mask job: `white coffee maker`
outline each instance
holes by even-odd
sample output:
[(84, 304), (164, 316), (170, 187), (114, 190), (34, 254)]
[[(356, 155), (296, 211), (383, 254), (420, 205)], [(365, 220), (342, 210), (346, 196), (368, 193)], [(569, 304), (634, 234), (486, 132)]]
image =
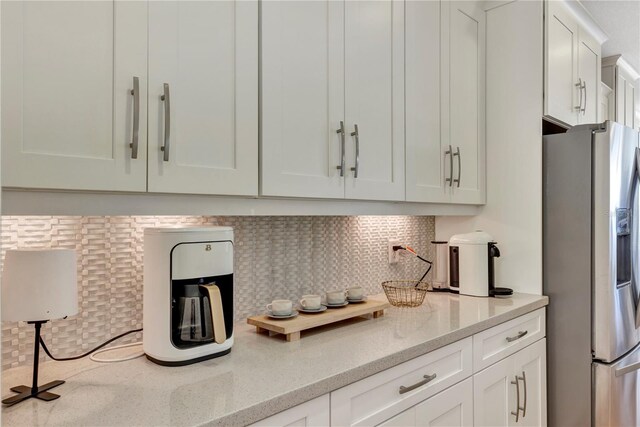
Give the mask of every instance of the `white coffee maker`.
[(233, 229), (229, 227), (210, 227), (184, 228), (147, 228), (144, 232), (144, 260), (143, 323), (144, 329), (143, 348), (148, 359), (161, 365), (172, 366), (184, 365), (227, 354), (231, 351), (233, 340)]

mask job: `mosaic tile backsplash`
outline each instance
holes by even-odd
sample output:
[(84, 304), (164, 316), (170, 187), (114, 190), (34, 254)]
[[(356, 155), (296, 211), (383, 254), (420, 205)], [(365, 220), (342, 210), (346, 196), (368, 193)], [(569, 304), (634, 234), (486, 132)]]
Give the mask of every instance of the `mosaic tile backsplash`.
[[(63, 357), (79, 354), (116, 335), (142, 326), (143, 258), (143, 228), (182, 225), (222, 225), (234, 227), (235, 238), (234, 317), (238, 321), (263, 311), (266, 304), (277, 298), (299, 299), (300, 295), (358, 284), (364, 286), (368, 294), (382, 292), (381, 281), (393, 279), (418, 279), (426, 270), (426, 265), (414, 258), (407, 258), (395, 265), (388, 265), (387, 240), (396, 237), (432, 259), (430, 240), (434, 239), (434, 218), (399, 216), (299, 217), (122, 216), (98, 217), (62, 216), (48, 217), (3, 216), (1, 226), (2, 260), (6, 249), (34, 247), (74, 248), (78, 253), (79, 313), (75, 316), (50, 322), (43, 327), (44, 338), (54, 355)], [(2, 322), (2, 370), (31, 363), (33, 355), (33, 327), (24, 323)], [(119, 344), (142, 340), (139, 334), (122, 339)]]

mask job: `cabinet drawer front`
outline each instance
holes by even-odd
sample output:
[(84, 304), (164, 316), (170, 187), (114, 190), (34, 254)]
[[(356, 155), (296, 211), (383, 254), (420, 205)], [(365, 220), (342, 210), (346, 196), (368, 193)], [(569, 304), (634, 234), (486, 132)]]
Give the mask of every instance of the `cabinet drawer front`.
[(514, 353), (545, 336), (545, 309), (543, 308), (494, 327), (473, 336), (473, 364), (474, 372), (477, 372), (502, 359)]
[[(472, 371), (472, 338), (469, 337), (364, 379), (331, 393), (331, 425), (351, 425), (358, 426), (378, 424), (471, 375)], [(405, 388), (401, 394), (401, 387)]]

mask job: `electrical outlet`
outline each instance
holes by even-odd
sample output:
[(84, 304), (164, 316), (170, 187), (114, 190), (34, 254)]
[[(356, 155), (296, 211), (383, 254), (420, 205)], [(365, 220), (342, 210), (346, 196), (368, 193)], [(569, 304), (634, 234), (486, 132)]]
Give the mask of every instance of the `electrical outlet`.
[(399, 251), (395, 251), (393, 250), (393, 246), (397, 246), (401, 245), (401, 244), (400, 240), (396, 239), (389, 239), (388, 242), (388, 248), (389, 264), (395, 264), (399, 262), (400, 260), (400, 253)]

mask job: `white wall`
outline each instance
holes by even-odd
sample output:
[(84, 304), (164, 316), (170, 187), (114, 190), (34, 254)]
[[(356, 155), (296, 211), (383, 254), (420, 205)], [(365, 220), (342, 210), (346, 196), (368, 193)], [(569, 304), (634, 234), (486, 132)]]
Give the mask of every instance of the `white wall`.
[(448, 240), (451, 235), (481, 229), (491, 234), (498, 243), (502, 257), (496, 261), (496, 285), (513, 288), (517, 292), (542, 294), (542, 153), (543, 77), (543, 1), (522, 0), (501, 5), (487, 11), (487, 88), (486, 92), (487, 190), (487, 203), (475, 217), (436, 217), (436, 239)]

